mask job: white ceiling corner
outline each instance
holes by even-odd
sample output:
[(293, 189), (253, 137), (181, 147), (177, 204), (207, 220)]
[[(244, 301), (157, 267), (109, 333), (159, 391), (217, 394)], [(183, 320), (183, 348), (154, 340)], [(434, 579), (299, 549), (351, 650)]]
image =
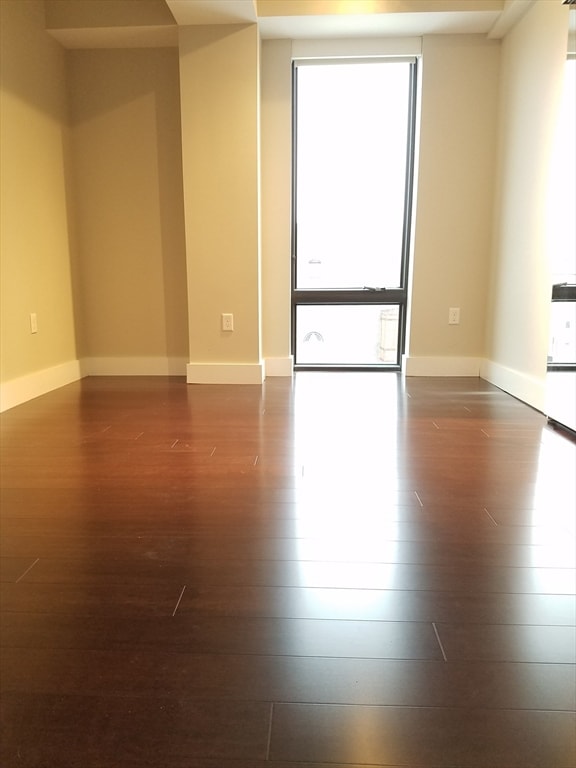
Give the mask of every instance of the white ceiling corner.
[(535, 0), (506, 0), (503, 10), (496, 20), (492, 28), (489, 32), (488, 37), (494, 39), (500, 39), (504, 37), (529, 9), (534, 4)]
[(257, 19), (255, 0), (165, 0), (178, 26), (199, 25), (255, 23)]

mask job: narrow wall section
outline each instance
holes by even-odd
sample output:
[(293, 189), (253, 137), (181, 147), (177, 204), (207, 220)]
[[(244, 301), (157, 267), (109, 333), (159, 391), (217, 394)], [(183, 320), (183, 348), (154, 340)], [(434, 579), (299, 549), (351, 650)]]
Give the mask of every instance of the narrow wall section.
[(291, 311), (290, 276), (292, 154), (291, 115), (292, 109), (291, 40), (263, 40), (262, 51), (262, 268), (263, 353), (266, 360), (266, 375), (292, 375), (292, 366), (290, 315)]
[(1, 221), (1, 341), (1, 408), (6, 409), (79, 378), (80, 370), (76, 346), (69, 235), (72, 214), (66, 169), (69, 164), (69, 138), (64, 49), (45, 32), (44, 2), (0, 2), (1, 55), (1, 159), (0, 215)]
[(544, 408), (551, 286), (547, 245), (546, 218), (549, 171), (560, 102), (567, 47), (569, 14), (567, 6), (540, 0), (533, 5), (503, 41), (500, 110), (499, 156), (495, 201), (495, 223), (486, 343), (486, 359), (482, 368), (482, 376), (519, 398), (539, 409)]
[[(190, 362), (187, 368), (188, 383), (261, 383), (263, 379), (260, 322), (259, 187), (259, 41), (256, 24), (184, 27), (180, 32), (180, 70), (185, 216), (188, 280)], [(233, 315), (233, 330), (223, 330), (222, 314)]]
[[(478, 376), (484, 348), (484, 334), (490, 257), (494, 178), (497, 140), (497, 121), (500, 44), (481, 35), (438, 35), (425, 37), (423, 41), (421, 125), (412, 275), (411, 317), (406, 370), (407, 375), (457, 375)], [(449, 308), (460, 309), (459, 324), (449, 324)]]

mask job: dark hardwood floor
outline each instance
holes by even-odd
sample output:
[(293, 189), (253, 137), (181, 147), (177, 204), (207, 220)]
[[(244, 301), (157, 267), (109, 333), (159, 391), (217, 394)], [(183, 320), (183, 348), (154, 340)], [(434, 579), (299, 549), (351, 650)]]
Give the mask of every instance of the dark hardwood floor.
[(264, 386), (188, 386), (179, 378), (88, 378), (3, 413), (1, 454), (2, 704), (1, 764), (6, 768), (335, 768), (395, 766), (414, 768), (572, 768), (576, 765), (575, 502), (575, 444), (547, 425), (545, 417), (480, 379), (405, 379), (394, 374), (300, 373), (293, 379), (268, 379)]

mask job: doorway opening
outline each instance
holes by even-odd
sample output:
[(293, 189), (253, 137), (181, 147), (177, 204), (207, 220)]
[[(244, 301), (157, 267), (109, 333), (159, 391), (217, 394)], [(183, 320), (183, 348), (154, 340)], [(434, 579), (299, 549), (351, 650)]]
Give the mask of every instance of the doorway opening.
[(407, 290), (415, 149), (417, 65), (415, 58), (296, 60), (293, 73), (292, 340), (295, 369), (379, 369), (400, 370), (405, 338), (408, 294)]

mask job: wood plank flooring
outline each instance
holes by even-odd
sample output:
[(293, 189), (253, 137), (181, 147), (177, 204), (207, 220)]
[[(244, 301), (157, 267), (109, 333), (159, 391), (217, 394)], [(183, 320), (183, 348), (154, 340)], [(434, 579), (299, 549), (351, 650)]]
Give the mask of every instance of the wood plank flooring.
[(470, 768), (572, 768), (576, 765), (575, 444), (565, 433), (554, 431), (540, 414), (480, 379), (406, 379), (396, 374), (298, 373), (293, 379), (268, 379), (263, 386), (189, 386), (180, 378), (88, 378), (3, 413), (1, 429), (1, 653), (2, 723), (0, 762), (6, 768)]

